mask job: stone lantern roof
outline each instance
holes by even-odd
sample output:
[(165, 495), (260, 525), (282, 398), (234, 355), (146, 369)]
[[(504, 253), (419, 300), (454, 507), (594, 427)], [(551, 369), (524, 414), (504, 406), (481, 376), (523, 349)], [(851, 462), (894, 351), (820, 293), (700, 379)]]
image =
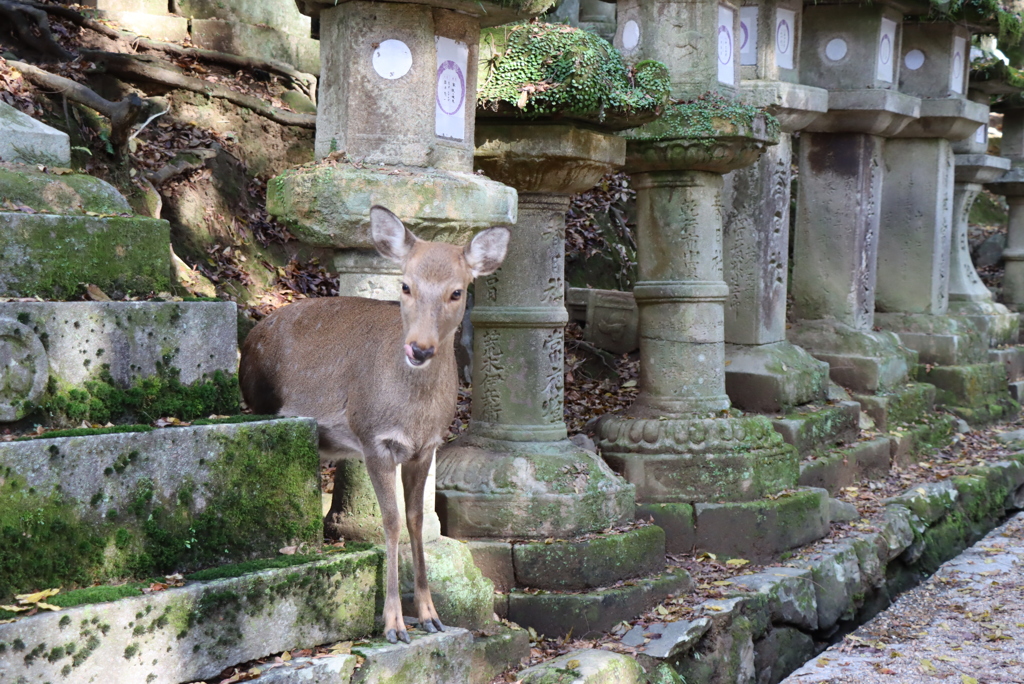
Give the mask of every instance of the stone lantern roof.
[[(416, 4), (454, 11), (477, 18), (483, 27), (496, 26), (541, 14), (556, 4), (557, 0), (498, 0), (494, 1), (474, 0), (417, 0), (412, 2), (402, 0), (402, 4)], [(338, 6), (340, 0), (294, 0), (301, 13), (315, 18), (319, 17), (321, 10)], [(394, 0), (384, 0), (389, 3)]]
[(576, 121), (608, 130), (618, 130), (635, 127), (653, 120), (660, 114), (669, 94), (668, 71), (663, 63), (653, 60), (644, 60), (632, 67), (626, 66), (617, 50), (603, 38), (584, 30), (561, 24), (530, 23), (486, 29), (481, 34), (479, 58), (480, 80), (477, 102), (477, 115), (482, 119), (506, 118)]

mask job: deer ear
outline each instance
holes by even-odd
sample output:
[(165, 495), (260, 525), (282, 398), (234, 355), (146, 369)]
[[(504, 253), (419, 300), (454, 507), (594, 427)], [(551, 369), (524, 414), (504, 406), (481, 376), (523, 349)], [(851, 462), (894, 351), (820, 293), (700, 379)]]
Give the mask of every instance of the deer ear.
[(373, 206), (370, 210), (371, 234), (373, 242), (378, 252), (386, 258), (401, 263), (408, 256), (418, 239), (407, 229), (399, 218), (389, 210), (380, 206)]
[(494, 273), (500, 266), (505, 257), (510, 237), (510, 230), (505, 227), (493, 227), (480, 232), (473, 239), (464, 249), (464, 257), (472, 272), (474, 278), (483, 275)]

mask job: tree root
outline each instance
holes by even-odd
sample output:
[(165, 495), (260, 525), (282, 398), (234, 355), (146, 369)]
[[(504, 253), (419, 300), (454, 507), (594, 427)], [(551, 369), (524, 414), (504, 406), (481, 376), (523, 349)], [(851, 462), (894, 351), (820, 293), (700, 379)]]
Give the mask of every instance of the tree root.
[(82, 51), (83, 58), (96, 63), (95, 71), (114, 75), (127, 80), (142, 80), (191, 91), (226, 100), (283, 125), (315, 129), (317, 116), (287, 111), (270, 105), (258, 98), (236, 92), (223, 85), (187, 76), (175, 67), (167, 63), (147, 55), (132, 55), (99, 51)]
[[(74, 55), (62, 47), (53, 36), (50, 28), (48, 15), (44, 10), (23, 3), (6, 0), (0, 0), (0, 14), (9, 18), (20, 38), (29, 46), (42, 53), (54, 56), (63, 61), (73, 60)], [(31, 18), (39, 35), (35, 33), (27, 18)]]
[[(216, 156), (218, 150), (209, 148), (200, 148), (198, 149), (182, 150), (172, 161), (157, 171), (150, 173), (146, 177), (155, 188), (159, 188), (165, 182), (181, 174), (204, 166), (207, 160)], [(191, 155), (195, 160), (188, 159)]]
[(146, 102), (133, 93), (116, 102), (107, 100), (89, 88), (75, 81), (53, 74), (28, 63), (8, 59), (7, 63), (16, 68), (30, 81), (39, 86), (57, 91), (69, 100), (90, 108), (109, 118), (111, 122), (111, 132), (110, 141), (116, 155), (122, 159), (127, 157), (129, 139), (131, 135), (131, 129), (138, 120), (147, 106)]

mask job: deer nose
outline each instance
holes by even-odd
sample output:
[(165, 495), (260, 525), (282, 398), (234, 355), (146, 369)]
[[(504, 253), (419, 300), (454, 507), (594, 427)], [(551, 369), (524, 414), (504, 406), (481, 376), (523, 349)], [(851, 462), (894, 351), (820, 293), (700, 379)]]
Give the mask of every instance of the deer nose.
[(435, 354), (435, 347), (432, 346), (425, 349), (420, 347), (416, 342), (413, 342), (407, 346), (406, 351), (407, 356), (417, 365), (421, 364), (430, 359)]

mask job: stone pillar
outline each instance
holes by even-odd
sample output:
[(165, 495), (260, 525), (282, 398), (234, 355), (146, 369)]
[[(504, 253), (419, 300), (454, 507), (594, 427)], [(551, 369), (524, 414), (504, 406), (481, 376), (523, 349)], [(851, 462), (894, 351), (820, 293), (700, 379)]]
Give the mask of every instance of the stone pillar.
[(885, 5), (863, 6), (852, 4), (805, 6), (801, 50), (801, 81), (829, 89), (829, 112), (813, 121), (801, 135), (792, 293), (796, 318), (801, 319), (788, 333), (788, 339), (830, 365), (830, 377), (838, 383), (864, 393), (891, 390), (905, 382), (916, 356), (901, 346), (895, 334), (873, 331), (880, 208), (883, 190), (885, 141), (920, 115), (920, 100), (893, 90), (899, 78), (900, 11)]
[(616, 3), (603, 0), (579, 0), (579, 12), (578, 27), (596, 34), (607, 40), (612, 40), (616, 30)]
[(570, 195), (592, 187), (602, 175), (622, 165), (626, 142), (618, 136), (568, 125), (481, 125), (477, 131), (477, 166), (488, 175), (519, 189), (519, 218), (503, 268), (477, 283), (473, 313), (474, 339), (472, 418), (468, 432), (439, 453), (438, 503), (445, 534), (462, 538), (506, 538), (569, 537), (601, 530), (633, 518), (634, 487), (618, 478), (596, 454), (569, 442), (563, 416), (564, 371), (563, 334), (568, 317), (564, 303), (564, 223)]
[(799, 66), (798, 44), (803, 4), (794, 0), (747, 2), (740, 8), (741, 29), (739, 43), (742, 98), (752, 104), (764, 106), (780, 121), (779, 143), (767, 150), (756, 163), (725, 175), (724, 276), (730, 290), (725, 309), (726, 389), (733, 404), (744, 410), (775, 411), (825, 398), (829, 366), (786, 340), (786, 311), (789, 262), (789, 235), (792, 135), (827, 110), (828, 91), (797, 83)]
[(902, 45), (901, 91), (921, 98), (921, 115), (886, 143), (884, 155), (886, 178), (882, 201), (875, 325), (898, 334), (903, 345), (918, 352), (921, 364), (962, 365), (981, 363), (987, 360), (987, 344), (967, 320), (948, 315), (950, 262), (949, 257), (953, 217), (954, 151), (951, 143), (969, 137), (989, 118), (986, 105), (965, 98), (969, 37), (967, 29), (949, 22), (905, 22)]
[(991, 191), (1006, 197), (1009, 208), (1008, 238), (1006, 248), (1003, 253), (1005, 264), (1005, 271), (1002, 293), (1002, 299), (1011, 310), (1018, 311), (1024, 310), (1024, 107), (1004, 107), (1003, 138), (999, 154), (1011, 161), (1011, 169), (996, 181), (987, 185)]

